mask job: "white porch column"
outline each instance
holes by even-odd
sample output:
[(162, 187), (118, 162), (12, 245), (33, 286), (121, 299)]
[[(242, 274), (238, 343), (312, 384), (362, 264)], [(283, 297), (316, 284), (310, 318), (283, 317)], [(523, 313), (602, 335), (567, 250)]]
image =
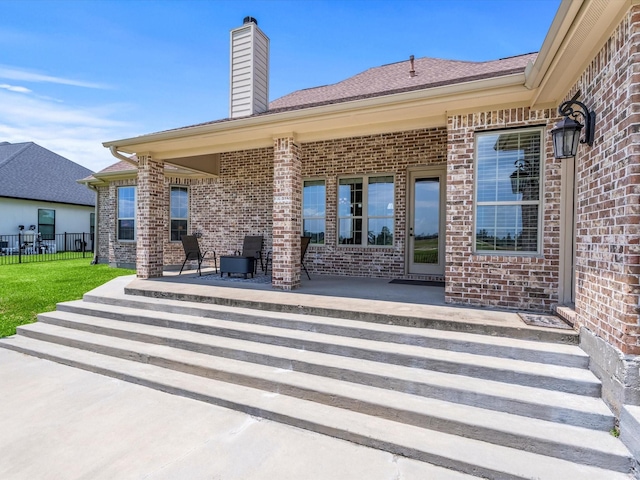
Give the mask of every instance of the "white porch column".
[(274, 139), (273, 223), (272, 236), (273, 240), (272, 261), (272, 286), (277, 289), (291, 290), (300, 287), (301, 249), (300, 244), (302, 204), (302, 172), (300, 154), (300, 148), (295, 142), (295, 137), (291, 136)]
[(138, 168), (137, 199), (136, 269), (138, 278), (148, 278), (163, 277), (163, 247), (164, 221), (162, 213), (166, 207), (164, 199), (164, 162), (152, 160), (151, 155), (138, 155), (139, 164)]

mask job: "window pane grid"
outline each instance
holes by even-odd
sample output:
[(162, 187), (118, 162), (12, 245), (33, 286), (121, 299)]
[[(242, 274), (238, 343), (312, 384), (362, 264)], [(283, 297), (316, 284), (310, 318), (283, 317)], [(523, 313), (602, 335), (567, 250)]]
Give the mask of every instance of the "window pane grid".
[(135, 205), (136, 187), (132, 186), (126, 187), (118, 187), (118, 198), (117, 202), (118, 208), (117, 216), (118, 240), (135, 240)]
[(382, 246), (392, 246), (394, 230), (394, 177), (389, 175), (380, 175), (340, 179), (338, 189), (338, 244), (344, 244)]
[(310, 244), (324, 244), (325, 232), (326, 198), (325, 180), (307, 180), (303, 182), (303, 216), (302, 220), (303, 228), (303, 235), (311, 237)]
[(180, 241), (182, 236), (188, 233), (188, 188), (184, 187), (172, 186), (170, 193), (170, 241)]
[(538, 252), (541, 157), (541, 130), (516, 131), (478, 135), (476, 145), (476, 251)]

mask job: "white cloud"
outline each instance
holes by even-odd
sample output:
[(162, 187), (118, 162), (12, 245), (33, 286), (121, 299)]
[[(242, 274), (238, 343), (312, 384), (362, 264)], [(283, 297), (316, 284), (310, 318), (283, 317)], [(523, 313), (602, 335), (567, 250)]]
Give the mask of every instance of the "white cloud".
[(133, 127), (130, 123), (117, 119), (132, 110), (130, 105), (105, 105), (89, 108), (78, 107), (57, 103), (51, 100), (22, 95), (0, 89), (0, 141), (7, 141), (12, 143), (32, 141), (50, 150), (94, 171), (98, 171), (118, 161), (102, 145), (103, 141), (131, 136)]
[(30, 93), (33, 92), (29, 89), (25, 87), (9, 85), (10, 84), (0, 84), (0, 88), (14, 92), (23, 93)]
[(0, 65), (0, 78), (22, 81), (42, 83), (51, 83), (95, 89), (106, 89), (110, 88), (109, 86), (92, 82), (87, 82), (48, 75), (8, 66)]

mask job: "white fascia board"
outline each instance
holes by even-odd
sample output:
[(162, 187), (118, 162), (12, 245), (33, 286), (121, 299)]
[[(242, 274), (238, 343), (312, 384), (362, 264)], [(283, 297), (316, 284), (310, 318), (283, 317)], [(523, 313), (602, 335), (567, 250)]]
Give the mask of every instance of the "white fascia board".
[(529, 65), (526, 71), (526, 76), (525, 87), (532, 89), (537, 88), (540, 84), (552, 62), (584, 1), (585, 0), (562, 0), (556, 14), (535, 61)]
[(639, 0), (585, 1), (579, 0), (581, 5), (571, 21), (564, 35), (558, 35), (556, 49), (548, 57), (549, 66), (535, 79), (536, 91), (532, 105), (535, 109), (541, 104), (560, 103), (606, 42), (629, 9), (634, 4)]

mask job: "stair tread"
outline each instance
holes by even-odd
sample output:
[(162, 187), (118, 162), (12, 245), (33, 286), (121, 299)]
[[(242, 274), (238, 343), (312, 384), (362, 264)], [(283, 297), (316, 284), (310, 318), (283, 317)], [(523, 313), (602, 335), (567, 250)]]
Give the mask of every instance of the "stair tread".
[(630, 479), (627, 474), (574, 463), (568, 461), (435, 431), (427, 431), (421, 428), (305, 400), (262, 391), (254, 388), (208, 379), (147, 364), (139, 363), (64, 346), (39, 341), (19, 336), (15, 336), (0, 341), (7, 346), (37, 352), (46, 358), (57, 358), (96, 370), (118, 378), (135, 379), (140, 383), (167, 391), (187, 393), (194, 398), (212, 401), (217, 398), (218, 403), (229, 406), (244, 405), (248, 412), (272, 419), (287, 420), (296, 426), (313, 425), (315, 430), (357, 442), (373, 438), (382, 446), (389, 446), (398, 453), (408, 455), (426, 462), (437, 461), (440, 465), (482, 475), (486, 472), (497, 472), (510, 478), (561, 480), (578, 477), (582, 480), (615, 480)]
[(124, 287), (124, 293), (129, 295), (217, 304), (271, 311), (314, 314), (330, 317), (347, 318), (372, 322), (419, 326), (437, 329), (463, 331), (536, 340), (546, 339), (556, 342), (577, 344), (579, 339), (576, 331), (533, 326), (524, 324), (514, 311), (509, 312), (497, 310), (489, 312), (483, 309), (471, 308), (459, 308), (449, 305), (431, 305), (411, 304), (383, 300), (350, 298), (346, 300), (340, 297), (266, 290), (237, 289), (225, 287), (199, 284), (190, 284), (185, 288), (177, 287), (170, 282), (138, 280), (134, 279)]
[[(273, 319), (281, 319), (325, 326), (338, 327), (384, 333), (397, 333), (420, 338), (450, 340), (454, 341), (484, 344), (490, 346), (503, 346), (552, 353), (558, 353), (588, 358), (585, 352), (576, 345), (520, 339), (490, 335), (449, 330), (443, 330), (378, 323), (307, 314), (267, 311), (213, 304), (205, 304), (179, 300), (160, 299), (154, 298), (121, 294), (116, 299), (135, 305), (158, 306), (166, 309), (166, 305), (172, 305), (183, 311), (195, 311), (203, 314), (202, 317), (186, 313), (182, 315), (204, 320), (211, 318), (210, 314), (241, 314), (249, 316)], [(66, 302), (71, 305), (80, 305), (84, 307), (99, 310), (103, 304), (94, 302), (105, 299), (88, 296), (89, 301), (82, 300)], [(108, 305), (117, 311), (140, 310), (139, 306), (132, 307), (117, 305)], [(162, 318), (171, 318), (176, 314), (163, 311), (153, 311)]]
[(323, 378), (316, 375), (249, 363), (175, 348), (112, 337), (45, 324), (31, 324), (28, 329), (52, 333), (74, 339), (131, 351), (144, 356), (160, 357), (180, 363), (223, 371), (231, 374), (263, 379), (274, 383), (291, 386), (332, 396), (346, 398), (375, 405), (382, 409), (392, 409), (421, 414), (430, 411), (432, 416), (447, 421), (471, 425), (475, 428), (490, 429), (508, 435), (519, 432), (539, 441), (548, 441), (549, 428), (554, 428), (554, 443), (566, 445), (575, 448), (586, 448), (626, 457), (629, 452), (608, 432), (567, 425), (449, 402), (330, 378)]
[[(475, 392), (481, 394), (510, 397), (527, 403), (572, 408), (579, 410), (612, 417), (612, 415), (600, 398), (538, 388), (435, 371), (329, 354), (237, 339), (200, 334), (195, 332), (165, 328), (151, 325), (139, 324), (63, 312), (49, 312), (46, 316), (61, 318), (68, 322), (77, 322), (100, 327), (148, 335), (156, 335), (166, 339), (187, 341), (202, 345), (222, 346), (236, 350), (280, 358), (290, 362), (304, 362), (357, 372), (414, 382), (420, 382), (439, 385), (443, 387)], [(38, 323), (20, 328), (37, 327)]]
[[(155, 312), (147, 315), (157, 319), (178, 320), (193, 324), (229, 329), (254, 335), (268, 335), (285, 339), (305, 341), (366, 349), (393, 355), (399, 355), (397, 344), (351, 337), (346, 337), (306, 331), (294, 330), (255, 324), (247, 324), (209, 318), (203, 319), (187, 315), (167, 314), (160, 312)], [(505, 366), (504, 358), (456, 351), (449, 351), (433, 348), (410, 345), (403, 345), (401, 355), (457, 363), (471, 363), (475, 365), (498, 370), (502, 370)], [(596, 377), (584, 368), (568, 367), (513, 359), (508, 362), (508, 370), (526, 374), (542, 375), (553, 378), (565, 379), (569, 378), (594, 385), (600, 384)], [(119, 307), (119, 312), (129, 312), (144, 317), (145, 312), (124, 307)]]

